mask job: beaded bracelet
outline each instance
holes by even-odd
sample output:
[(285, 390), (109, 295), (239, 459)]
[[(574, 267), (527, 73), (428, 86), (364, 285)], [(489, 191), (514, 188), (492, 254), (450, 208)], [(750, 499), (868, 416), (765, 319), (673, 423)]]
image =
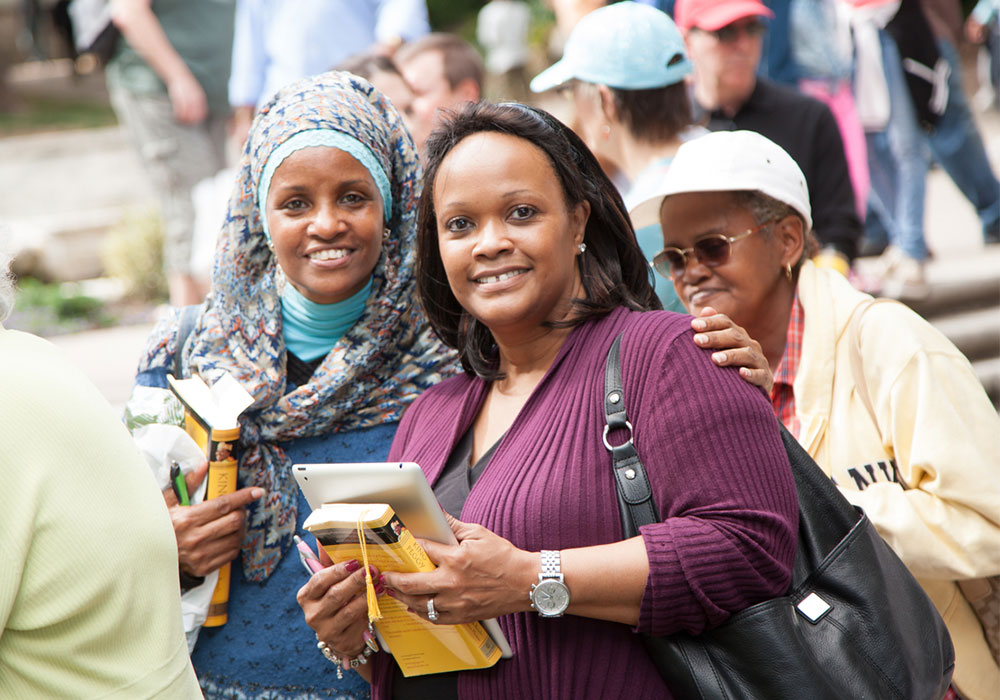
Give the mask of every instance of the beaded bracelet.
[(335, 664), (337, 668), (336, 672), (338, 681), (343, 679), (343, 671), (349, 667), (355, 670), (359, 665), (367, 664), (368, 658), (374, 653), (372, 649), (366, 646), (361, 654), (354, 658), (349, 660), (339, 658), (337, 655), (326, 643), (319, 639), (317, 634), (317, 647), (325, 657), (331, 662)]

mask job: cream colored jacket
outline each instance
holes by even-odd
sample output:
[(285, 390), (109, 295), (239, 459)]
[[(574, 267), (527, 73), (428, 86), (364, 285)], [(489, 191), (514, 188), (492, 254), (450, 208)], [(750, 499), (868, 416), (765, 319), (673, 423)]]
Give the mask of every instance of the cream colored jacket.
[(902, 304), (876, 304), (864, 312), (857, 327), (864, 378), (879, 424), (875, 425), (856, 391), (851, 365), (850, 319), (855, 308), (872, 298), (854, 289), (840, 274), (805, 263), (800, 273), (798, 292), (805, 320), (801, 363), (794, 382), (796, 411), (801, 423), (799, 440), (850, 501), (864, 509), (878, 530), (921, 583), (948, 625), (956, 651), (955, 686), (967, 700), (997, 700), (1000, 696), (1000, 671), (992, 658), (975, 614), (953, 581), (1000, 574), (1000, 420), (966, 358), (946, 337)]

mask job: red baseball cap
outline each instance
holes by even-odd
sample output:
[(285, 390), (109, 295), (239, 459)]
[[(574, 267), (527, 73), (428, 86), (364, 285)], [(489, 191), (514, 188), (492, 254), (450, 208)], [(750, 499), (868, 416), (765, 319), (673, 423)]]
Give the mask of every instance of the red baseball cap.
[(758, 16), (774, 18), (774, 13), (758, 0), (677, 0), (674, 11), (675, 21), (678, 27), (685, 31), (695, 27), (707, 31), (714, 31), (745, 17)]

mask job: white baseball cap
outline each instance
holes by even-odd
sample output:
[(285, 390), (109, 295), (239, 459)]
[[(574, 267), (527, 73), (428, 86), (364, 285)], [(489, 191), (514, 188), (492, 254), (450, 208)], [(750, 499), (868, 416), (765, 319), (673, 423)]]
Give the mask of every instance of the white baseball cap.
[(808, 189), (805, 177), (797, 164), (785, 150), (759, 133), (750, 131), (719, 131), (704, 135), (681, 145), (660, 183), (652, 189), (652, 195), (632, 208), (630, 213), (635, 229), (660, 224), (660, 208), (665, 197), (676, 194), (699, 192), (758, 191), (791, 207), (804, 218), (807, 233), (811, 228), (812, 223)]

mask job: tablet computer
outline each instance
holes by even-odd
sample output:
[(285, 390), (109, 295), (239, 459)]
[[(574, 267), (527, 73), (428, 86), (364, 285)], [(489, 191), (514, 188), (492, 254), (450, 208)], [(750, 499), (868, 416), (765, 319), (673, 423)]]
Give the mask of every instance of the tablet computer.
[[(431, 488), (419, 466), (411, 462), (392, 462), (388, 463), (346, 463), (294, 464), (292, 468), (294, 477), (311, 508), (315, 509), (326, 503), (388, 503), (406, 526), (415, 536), (447, 544), (458, 543)], [(501, 651), (503, 659), (514, 655), (495, 618), (481, 622)]]
[(293, 464), (293, 474), (311, 508), (315, 509), (326, 503), (388, 503), (406, 526), (416, 536), (447, 544), (458, 544), (456, 539), (431, 488), (419, 466), (411, 462), (387, 463), (349, 463)]

